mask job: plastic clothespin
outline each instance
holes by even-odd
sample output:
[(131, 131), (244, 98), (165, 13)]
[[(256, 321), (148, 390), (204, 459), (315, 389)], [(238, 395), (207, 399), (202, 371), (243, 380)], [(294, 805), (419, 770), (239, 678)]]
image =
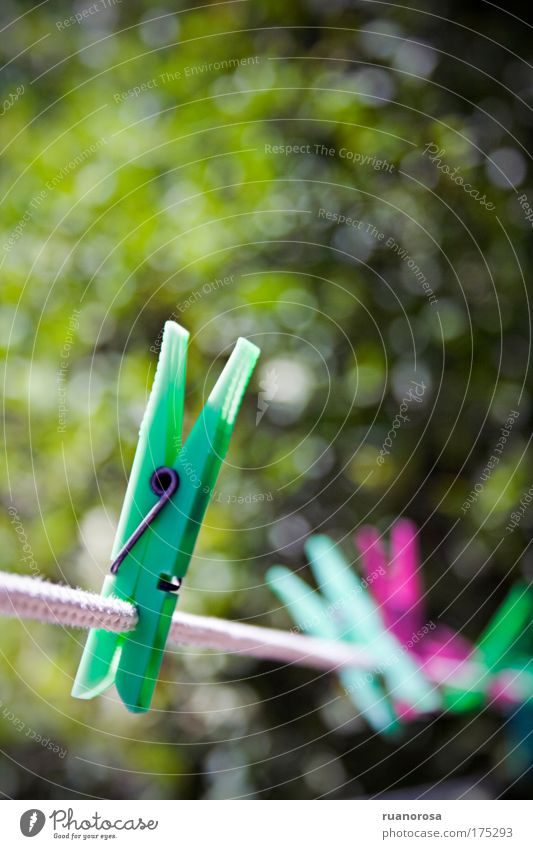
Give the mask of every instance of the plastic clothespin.
[(389, 615), (397, 624), (396, 634), (402, 642), (408, 642), (414, 633), (424, 625), (424, 618), (423, 589), (421, 581), (421, 565), (418, 547), (417, 528), (415, 524), (407, 519), (400, 519), (391, 527), (390, 544), (389, 585), (390, 595)]
[(335, 606), (342, 633), (345, 639), (365, 645), (377, 659), (390, 693), (397, 705), (401, 707), (402, 714), (411, 713), (418, 714), (437, 710), (442, 705), (438, 691), (427, 681), (418, 664), (391, 632), (387, 630), (377, 605), (361, 585), (341, 551), (328, 536), (318, 535), (308, 539), (306, 548), (317, 582), (330, 603)]
[(458, 664), (456, 681), (451, 677), (449, 682), (442, 688), (445, 707), (456, 712), (467, 711), (478, 708), (486, 702), (488, 696), (501, 708), (512, 706), (514, 711), (517, 702), (533, 697), (533, 672), (531, 665), (529, 646), (523, 647), (526, 630), (533, 617), (533, 599), (530, 588), (518, 583), (511, 590), (476, 643), (470, 647), (468, 659), (478, 666), (479, 672), (473, 680), (462, 680), (460, 661), (461, 657), (457, 655), (457, 647), (461, 645), (458, 640), (468, 645), (462, 638), (450, 643), (446, 650), (440, 650), (438, 639), (444, 639), (444, 635), (437, 637), (433, 656), (427, 658), (429, 662), (439, 657), (452, 658), (455, 649)]
[(114, 595), (136, 605), (139, 617), (137, 626), (132, 632), (117, 634), (100, 629), (90, 631), (71, 694), (80, 699), (90, 699), (102, 693), (114, 683), (123, 702), (131, 712), (148, 711), (159, 672), (180, 585), (187, 571), (197, 537), (223, 460), (228, 448), (237, 413), (259, 354), (259, 349), (247, 340), (239, 337), (232, 354), (183, 446), (182, 441), (188, 331), (169, 320), (165, 325), (158, 364), (151, 393), (140, 430), (139, 439), (112, 553), (111, 573), (104, 581), (102, 596)]
[[(415, 661), (407, 655), (395, 637), (387, 631), (376, 606), (370, 596), (356, 579), (348, 564), (331, 539), (322, 535), (309, 538), (305, 547), (313, 572), (325, 598), (314, 592), (302, 581), (282, 566), (273, 567), (267, 574), (267, 581), (279, 598), (286, 603), (300, 627), (316, 635), (332, 639), (345, 640), (365, 645), (376, 660), (376, 667), (382, 674), (397, 705), (417, 713), (435, 710), (440, 706), (440, 696), (426, 680)], [(394, 732), (398, 726), (397, 714), (376, 674), (347, 669), (339, 672), (348, 694), (372, 727), (379, 732)]]
[[(528, 672), (531, 645), (533, 620), (533, 591), (527, 584), (517, 583), (510, 590), (508, 594), (491, 619), (475, 645), (475, 651), (494, 678), (490, 688), (492, 694), (500, 702), (506, 702), (506, 691), (508, 687), (511, 702), (515, 701), (511, 694), (515, 688), (519, 686), (521, 677), (529, 677)], [(503, 679), (499, 673), (504, 668), (508, 671)], [(521, 671), (525, 671), (525, 676), (521, 676)]]
[(378, 603), (387, 627), (403, 642), (408, 642), (411, 638), (424, 623), (423, 591), (420, 576), (421, 567), (417, 541), (417, 527), (411, 520), (401, 518), (392, 527), (390, 537), (390, 556), (386, 555), (380, 534), (377, 529), (371, 526), (363, 526), (354, 536), (355, 543), (361, 554), (370, 591)]
[[(284, 566), (273, 566), (267, 572), (266, 581), (270, 588), (288, 609), (292, 618), (297, 624), (298, 628), (310, 634), (327, 639), (336, 640), (344, 638), (325, 600), (304, 581)], [(339, 670), (339, 677), (346, 691), (356, 708), (365, 718), (371, 727), (380, 734), (391, 734), (397, 730), (398, 722), (396, 714), (377, 676), (355, 669), (345, 668)]]
[(523, 583), (517, 583), (512, 588), (490, 621), (476, 644), (476, 649), (492, 676), (488, 689), (490, 697), (495, 700), (505, 716), (505, 727), (507, 743), (506, 770), (511, 773), (510, 777), (516, 781), (530, 769), (533, 762), (533, 736), (531, 732), (533, 716), (533, 665), (531, 657), (533, 614), (533, 595), (531, 587)]
[[(459, 634), (446, 626), (428, 623), (425, 608), (421, 572), (421, 564), (417, 541), (417, 527), (412, 521), (402, 518), (392, 526), (390, 538), (390, 555), (386, 554), (382, 539), (377, 529), (371, 526), (364, 526), (355, 533), (354, 540), (362, 558), (365, 577), (371, 594), (379, 605), (387, 627), (417, 660), (423, 668), (442, 658), (457, 663), (457, 675), (450, 675), (449, 682), (441, 687), (444, 707), (456, 711), (466, 711), (478, 706), (485, 700), (483, 687), (467, 680), (461, 673), (461, 664), (472, 656), (473, 646)], [(428, 631), (429, 624), (434, 626)]]
[(516, 655), (529, 627), (533, 624), (533, 594), (531, 589), (527, 584), (517, 583), (510, 590), (508, 594), (491, 619), (476, 644), (476, 648), (490, 669), (501, 668), (510, 653)]

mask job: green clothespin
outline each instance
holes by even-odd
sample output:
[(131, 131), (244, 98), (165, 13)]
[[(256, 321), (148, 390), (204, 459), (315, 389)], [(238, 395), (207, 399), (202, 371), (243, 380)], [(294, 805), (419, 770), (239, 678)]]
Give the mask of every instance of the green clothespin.
[(532, 632), (526, 633), (533, 621), (533, 594), (531, 589), (527, 584), (518, 583), (513, 586), (476, 643), (476, 650), (488, 668), (492, 672), (507, 666), (512, 659), (525, 653), (520, 650), (525, 637), (530, 642)]
[(512, 586), (508, 594), (489, 622), (476, 645), (477, 653), (485, 664), (492, 679), (488, 684), (489, 697), (497, 702), (503, 711), (506, 745), (505, 767), (514, 783), (531, 768), (533, 753), (531, 734), (531, 724), (533, 717), (533, 672), (531, 654), (533, 615), (533, 589), (522, 581)]
[[(516, 689), (529, 691), (531, 687), (530, 656), (530, 632), (527, 646), (523, 646), (527, 629), (533, 620), (533, 596), (530, 588), (526, 584), (516, 583), (512, 588), (473, 647), (472, 660), (479, 662), (480, 672), (476, 679), (461, 680), (461, 671), (441, 688), (445, 710), (456, 712), (464, 712), (480, 708), (487, 702), (487, 696), (502, 703), (506, 686), (511, 690)], [(498, 673), (505, 669), (505, 681)], [(496, 689), (494, 685), (494, 675), (498, 678)]]
[(186, 573), (198, 534), (222, 463), (228, 448), (237, 414), (260, 350), (246, 339), (240, 339), (183, 446), (182, 437), (188, 332), (169, 320), (165, 325), (157, 371), (141, 428), (136, 452), (112, 553), (114, 559), (110, 574), (104, 581), (102, 596), (113, 595), (136, 605), (140, 617), (135, 630), (125, 634), (116, 634), (100, 629), (90, 631), (72, 691), (76, 698), (90, 699), (102, 693), (114, 683), (126, 707), (133, 712), (148, 711), (159, 672), (180, 585)]

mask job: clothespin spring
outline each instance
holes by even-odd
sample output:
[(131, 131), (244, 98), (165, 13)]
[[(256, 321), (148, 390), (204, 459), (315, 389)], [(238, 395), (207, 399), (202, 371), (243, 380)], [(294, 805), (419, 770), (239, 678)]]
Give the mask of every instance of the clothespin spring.
[[(110, 570), (112, 574), (117, 575), (120, 565), (153, 521), (177, 490), (179, 486), (179, 476), (176, 470), (167, 466), (161, 466), (154, 471), (150, 479), (150, 486), (154, 493), (161, 497), (146, 515), (126, 542), (113, 562)], [(158, 585), (158, 589), (165, 590), (169, 592), (177, 592), (181, 586), (182, 580), (173, 578), (169, 581), (161, 579)]]

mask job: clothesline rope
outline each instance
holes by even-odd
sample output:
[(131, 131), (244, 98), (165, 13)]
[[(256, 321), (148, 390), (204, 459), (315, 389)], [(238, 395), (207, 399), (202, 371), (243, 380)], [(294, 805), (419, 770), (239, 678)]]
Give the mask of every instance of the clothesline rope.
[[(267, 628), (182, 612), (176, 612), (173, 617), (169, 641), (176, 645), (191, 645), (266, 659), (294, 662), (322, 669), (333, 669), (345, 666), (353, 666), (370, 670), (375, 666), (375, 662), (366, 651), (352, 645)], [(115, 632), (133, 631), (139, 617), (134, 605), (114, 597), (106, 598), (91, 592), (51, 583), (43, 580), (11, 573), (0, 572), (0, 615), (86, 629), (101, 628)]]
[[(180, 646), (187, 645), (270, 660), (296, 664), (318, 669), (336, 671), (344, 667), (353, 667), (369, 672), (377, 667), (377, 661), (367, 649), (355, 645), (263, 627), (182, 612), (175, 612), (168, 642)], [(105, 598), (94, 593), (17, 574), (0, 572), (0, 615), (86, 629), (101, 628), (115, 632), (125, 632), (134, 629), (139, 619), (134, 605), (113, 597)], [(429, 664), (425, 664), (423, 669), (429, 680), (438, 685), (445, 683), (477, 684), (487, 677), (487, 670), (474, 660), (458, 662), (444, 658), (436, 658)], [(523, 684), (514, 688), (516, 699), (521, 700), (525, 696)], [(533, 682), (527, 681), (526, 689), (531, 691)]]

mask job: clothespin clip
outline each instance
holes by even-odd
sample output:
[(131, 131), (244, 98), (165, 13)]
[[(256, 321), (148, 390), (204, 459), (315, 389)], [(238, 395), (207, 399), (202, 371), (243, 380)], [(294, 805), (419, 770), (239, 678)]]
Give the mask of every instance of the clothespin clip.
[[(515, 704), (517, 700), (516, 695), (521, 696), (526, 700), (532, 697), (531, 686), (531, 651), (533, 616), (533, 590), (527, 585), (520, 582), (514, 585), (487, 625), (476, 644), (475, 651), (487, 668), (493, 679), (489, 689), (490, 694), (501, 703)], [(526, 679), (526, 692), (521, 694), (522, 679)]]
[[(403, 714), (407, 711), (417, 714), (435, 710), (440, 706), (440, 697), (421, 672), (417, 664), (385, 626), (377, 606), (359, 582), (341, 552), (327, 536), (320, 535), (309, 538), (305, 547), (314, 574), (328, 604), (324, 604), (326, 616), (320, 619), (320, 632), (314, 625), (308, 629), (313, 634), (363, 644), (376, 659), (376, 667), (385, 680), (388, 692)], [(341, 678), (350, 677), (353, 686), (345, 688), (374, 729), (384, 732), (394, 730), (397, 724), (397, 716), (377, 678), (356, 670), (342, 670)], [(295, 610), (297, 600), (296, 590), (302, 598), (302, 587), (309, 591), (303, 582), (294, 583), (294, 576), (288, 581), (290, 573), (282, 567), (274, 567), (267, 575), (267, 581), (275, 592)], [(362, 688), (363, 681), (374, 686)]]
[(440, 659), (457, 664), (456, 672), (449, 676), (449, 682), (440, 687), (445, 708), (456, 711), (465, 711), (479, 706), (484, 700), (484, 691), (481, 684), (473, 684), (461, 675), (461, 664), (472, 656), (473, 646), (459, 634), (446, 626), (427, 622), (421, 576), (421, 562), (417, 540), (417, 527), (412, 521), (402, 518), (393, 525), (390, 536), (390, 554), (386, 553), (381, 537), (377, 529), (371, 526), (362, 526), (354, 536), (355, 543), (360, 552), (366, 581), (370, 592), (378, 604), (387, 627), (417, 660), (423, 670), (437, 664)]
[(338, 616), (345, 639), (365, 645), (377, 658), (390, 692), (397, 704), (415, 713), (422, 713), (435, 710), (440, 707), (440, 697), (421, 672), (417, 664), (400, 643), (386, 628), (378, 608), (370, 594), (364, 590), (341, 551), (328, 536), (319, 535), (309, 539), (306, 548), (316, 579), (331, 604), (338, 606)]
[(401, 519), (391, 528), (390, 543), (390, 554), (386, 552), (382, 537), (377, 528), (369, 525), (361, 527), (354, 535), (355, 546), (360, 552), (365, 579), (371, 594), (379, 606), (382, 617), (387, 627), (403, 644), (408, 643), (411, 637), (423, 624), (423, 595), (419, 572), (420, 567), (415, 524), (405, 519)]
[(491, 678), (488, 688), (489, 695), (504, 712), (507, 747), (505, 766), (510, 778), (515, 782), (529, 770), (533, 762), (533, 738), (531, 734), (533, 715), (533, 664), (531, 657), (533, 614), (533, 594), (530, 586), (518, 582), (512, 588), (489, 622), (476, 644), (476, 651), (486, 665)]
[[(299, 630), (325, 639), (338, 640), (343, 637), (325, 599), (304, 581), (284, 566), (272, 566), (266, 574), (266, 582), (274, 593), (286, 607)], [(339, 677), (347, 694), (359, 712), (376, 732), (384, 734), (393, 734), (398, 728), (397, 715), (377, 676), (357, 669), (344, 668), (339, 670)]]
[(227, 452), (237, 413), (259, 354), (259, 348), (241, 337), (183, 446), (182, 440), (188, 332), (173, 321), (166, 321), (158, 364), (151, 393), (140, 430), (139, 439), (112, 553), (111, 573), (104, 581), (102, 595), (119, 597), (136, 605), (140, 619), (132, 632), (117, 634), (100, 629), (90, 631), (72, 691), (76, 698), (90, 699), (102, 693), (114, 683), (123, 702), (131, 712), (148, 711), (156, 683), (181, 584), (187, 571), (197, 537), (223, 460)]
[[(394, 633), (403, 644), (408, 644), (427, 623), (425, 610), (421, 563), (417, 538), (417, 527), (411, 520), (401, 518), (392, 526), (390, 537), (390, 554), (386, 554), (379, 531), (371, 526), (362, 526), (354, 536), (356, 546), (360, 552), (365, 576), (370, 592), (379, 605), (388, 628)], [(413, 650), (422, 654), (429, 651), (430, 643), (432, 655), (439, 649), (449, 658), (467, 657), (473, 648), (459, 635), (439, 624), (422, 642), (413, 644)]]

